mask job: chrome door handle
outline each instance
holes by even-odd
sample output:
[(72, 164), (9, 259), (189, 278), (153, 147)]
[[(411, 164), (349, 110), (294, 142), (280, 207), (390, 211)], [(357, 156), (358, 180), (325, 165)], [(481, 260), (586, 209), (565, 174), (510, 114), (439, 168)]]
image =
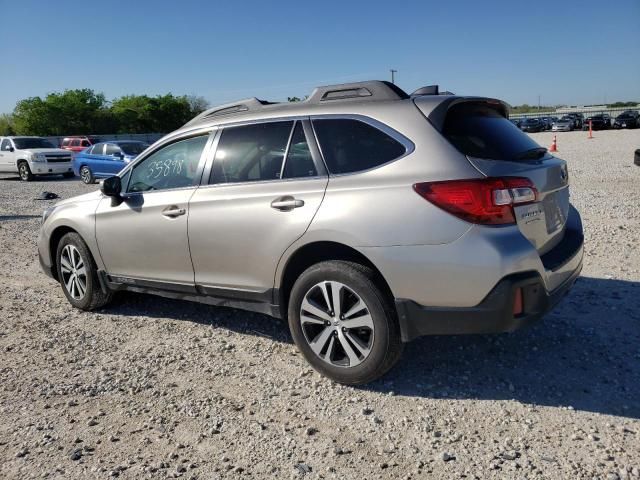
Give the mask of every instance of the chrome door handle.
[(174, 218), (185, 214), (187, 209), (183, 209), (175, 207), (168, 207), (170, 208), (163, 210), (162, 215), (167, 217)]
[(290, 196), (285, 196), (277, 199), (271, 202), (271, 207), (278, 210), (287, 211), (304, 206), (304, 200), (296, 199)]

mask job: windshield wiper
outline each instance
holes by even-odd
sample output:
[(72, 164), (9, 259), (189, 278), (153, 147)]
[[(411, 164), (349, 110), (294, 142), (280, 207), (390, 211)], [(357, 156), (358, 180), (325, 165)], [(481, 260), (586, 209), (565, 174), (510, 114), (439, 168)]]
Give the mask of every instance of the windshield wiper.
[(543, 157), (547, 152), (547, 148), (543, 147), (537, 147), (521, 152), (516, 158), (516, 160), (533, 159), (539, 159)]

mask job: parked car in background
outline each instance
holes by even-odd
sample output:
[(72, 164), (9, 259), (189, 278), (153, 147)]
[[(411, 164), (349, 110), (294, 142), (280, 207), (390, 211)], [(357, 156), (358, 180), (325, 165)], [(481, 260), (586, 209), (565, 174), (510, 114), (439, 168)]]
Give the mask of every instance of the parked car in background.
[(121, 140), (115, 141), (98, 143), (84, 150), (76, 155), (73, 160), (73, 170), (75, 174), (79, 176), (84, 183), (89, 184), (94, 183), (97, 178), (105, 178), (116, 174), (138, 155), (148, 147), (148, 144), (138, 141)]
[(586, 131), (589, 127), (590, 121), (593, 130), (602, 130), (609, 129), (611, 126), (610, 122), (604, 117), (606, 116), (599, 114), (601, 115), (596, 115), (589, 117), (584, 121), (582, 129)]
[(617, 129), (623, 129), (627, 128), (629, 129), (636, 128), (640, 127), (640, 118), (638, 112), (634, 111), (626, 111), (621, 114), (617, 116), (614, 122), (613, 127)]
[(100, 140), (99, 138), (95, 137), (77, 136), (79, 137), (66, 137), (62, 140), (61, 144), (61, 148), (67, 150), (74, 152), (79, 152), (99, 142)]
[(540, 121), (541, 121), (544, 127), (544, 130), (550, 130), (552, 127), (553, 121), (551, 118), (551, 117), (546, 116), (544, 117), (540, 117)]
[(564, 117), (559, 120), (553, 123), (552, 127), (552, 131), (556, 132), (563, 131), (573, 131), (574, 121), (572, 118)]
[(58, 148), (49, 141), (41, 137), (11, 136), (9, 137), (0, 137), (0, 172), (11, 173), (18, 173), (22, 181), (32, 181), (35, 175), (55, 175), (60, 174), (65, 177), (73, 177), (71, 152)]
[(584, 122), (584, 117), (582, 113), (570, 113), (564, 116), (570, 118), (571, 118), (573, 122), (573, 129), (581, 129)]
[(528, 133), (533, 133), (543, 131), (545, 128), (543, 123), (537, 118), (528, 118), (523, 120), (520, 126), (521, 130)]
[(513, 123), (516, 127), (520, 128), (522, 119), (521, 121), (521, 119), (514, 118), (516, 119), (510, 119), (511, 123)]
[(273, 104), (252, 98), (209, 109), (150, 147), (93, 193), (61, 201), (45, 211), (37, 248), (43, 270), (58, 281), (71, 306), (89, 311), (104, 307), (118, 290), (130, 290), (260, 312), (286, 320), (300, 353), (318, 371), (335, 381), (351, 384), (369, 383), (387, 372), (399, 360), (404, 343), (423, 335), (502, 332), (514, 330), (541, 318), (571, 289), (583, 263), (583, 233), (580, 215), (570, 202), (567, 164), (508, 122), (508, 105), (496, 99), (406, 93), (388, 82), (375, 81), (319, 87), (304, 101)]

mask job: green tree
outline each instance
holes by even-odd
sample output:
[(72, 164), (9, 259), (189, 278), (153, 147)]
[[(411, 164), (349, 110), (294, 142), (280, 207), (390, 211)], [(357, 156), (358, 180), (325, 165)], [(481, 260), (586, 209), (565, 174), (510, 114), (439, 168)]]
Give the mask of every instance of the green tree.
[(14, 135), (15, 133), (13, 119), (12, 115), (8, 114), (0, 114), (0, 136)]
[(118, 129), (117, 133), (139, 133), (158, 132), (162, 133), (174, 130), (181, 126), (206, 108), (206, 101), (201, 97), (174, 96), (170, 94), (153, 97), (145, 95), (131, 95), (120, 97), (112, 102), (111, 110), (115, 118)]
[(39, 97), (32, 97), (18, 102), (13, 114), (16, 133), (27, 135), (54, 135), (104, 133), (99, 131), (100, 124), (104, 117), (104, 112), (108, 106), (103, 94), (97, 93), (90, 89), (77, 89), (75, 90), (66, 90), (62, 93), (50, 93), (43, 99)]

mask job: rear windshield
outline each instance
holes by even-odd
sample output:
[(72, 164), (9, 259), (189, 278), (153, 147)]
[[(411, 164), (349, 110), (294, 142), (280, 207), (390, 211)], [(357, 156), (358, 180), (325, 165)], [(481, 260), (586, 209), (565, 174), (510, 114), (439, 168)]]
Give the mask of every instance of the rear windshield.
[(485, 103), (476, 103), (468, 102), (452, 106), (448, 111), (443, 130), (444, 135), (459, 151), (468, 156), (479, 158), (499, 160), (516, 160), (526, 157), (525, 152), (538, 151), (542, 148), (527, 135), (505, 117), (495, 108)]

